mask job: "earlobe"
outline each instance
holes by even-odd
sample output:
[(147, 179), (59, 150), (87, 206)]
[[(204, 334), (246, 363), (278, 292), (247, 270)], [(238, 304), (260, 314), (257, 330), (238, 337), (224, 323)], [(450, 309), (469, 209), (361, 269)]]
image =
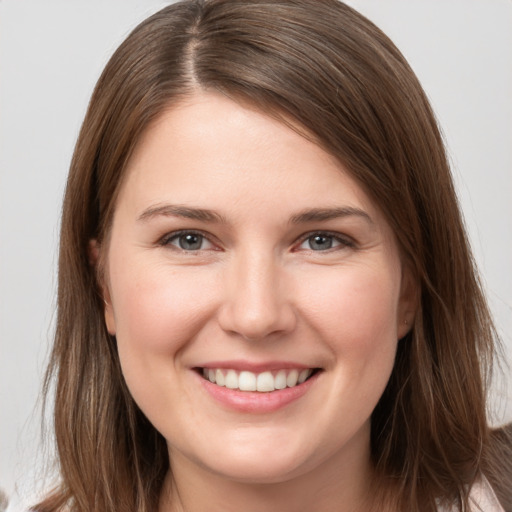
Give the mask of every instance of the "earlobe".
[(104, 313), (105, 323), (109, 334), (114, 335), (116, 334), (115, 321), (111, 298), (107, 283), (105, 281), (105, 273), (98, 268), (100, 264), (100, 245), (96, 239), (90, 239), (88, 246), (88, 258), (89, 264), (95, 268), (98, 285), (104, 305)]
[(419, 284), (413, 273), (409, 267), (404, 266), (402, 270), (402, 278), (400, 294), (399, 306), (397, 310), (397, 339), (401, 339), (409, 333), (412, 329), (417, 310), (419, 303)]
[(108, 302), (104, 299), (104, 303), (105, 305), (104, 310), (104, 314), (106, 326), (108, 331), (110, 335), (115, 335), (116, 333), (114, 313), (113, 309), (112, 304)]
[(95, 239), (91, 239), (88, 244), (87, 251), (88, 261), (90, 265), (96, 267), (99, 259), (99, 245), (97, 240)]

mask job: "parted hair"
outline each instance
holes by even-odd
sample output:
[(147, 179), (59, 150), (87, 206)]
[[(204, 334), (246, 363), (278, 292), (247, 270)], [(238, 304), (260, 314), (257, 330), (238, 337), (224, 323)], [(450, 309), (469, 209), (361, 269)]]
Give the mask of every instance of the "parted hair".
[(378, 206), (393, 229), (403, 257), (419, 284), (418, 309), (412, 329), (399, 343), (393, 374), (371, 418), (371, 455), (378, 479), (375, 491), (382, 504), (403, 512), (434, 511), (439, 503), (454, 504), (468, 511), (468, 492), (474, 482), (484, 474), (508, 510), (512, 510), (511, 483), (510, 438), (504, 431), (494, 432), (488, 426), (486, 407), (487, 386), (498, 342), (466, 236), (440, 131), (428, 100), (411, 68), (393, 43), (370, 21), (338, 0), (186, 0), (168, 6), (138, 25), (112, 56), (96, 85), (74, 152), (64, 198), (60, 242), (56, 333), (44, 391), (54, 399), (54, 424), (60, 480), (58, 486), (34, 509), (40, 511), (106, 512), (115, 510), (145, 512), (155, 511), (169, 463), (166, 442), (135, 404), (123, 379), (114, 336), (107, 334), (100, 291), (101, 269), (91, 263), (88, 248), (91, 240), (107, 245), (117, 196), (128, 161), (141, 135), (161, 113), (196, 91), (215, 91), (244, 102), (298, 129), (337, 158)]

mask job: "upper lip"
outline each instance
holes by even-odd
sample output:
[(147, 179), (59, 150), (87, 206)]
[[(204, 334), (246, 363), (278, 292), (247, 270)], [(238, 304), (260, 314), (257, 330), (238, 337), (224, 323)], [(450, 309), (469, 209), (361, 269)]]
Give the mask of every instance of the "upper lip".
[(291, 361), (276, 361), (254, 362), (239, 360), (231, 360), (227, 361), (215, 361), (202, 363), (197, 365), (196, 368), (217, 369), (231, 369), (239, 371), (249, 371), (255, 373), (259, 373), (267, 371), (286, 369), (296, 369), (300, 370), (304, 369), (315, 368), (314, 366)]

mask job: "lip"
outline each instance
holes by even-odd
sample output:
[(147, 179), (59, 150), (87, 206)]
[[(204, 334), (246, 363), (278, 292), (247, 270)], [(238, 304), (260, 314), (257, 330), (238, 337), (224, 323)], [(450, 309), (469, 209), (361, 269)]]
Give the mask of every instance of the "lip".
[[(228, 410), (243, 413), (259, 414), (270, 413), (281, 409), (296, 401), (305, 395), (310, 390), (317, 380), (322, 371), (316, 372), (306, 381), (296, 386), (270, 392), (253, 392), (236, 390), (217, 385), (203, 378), (197, 371), (193, 371), (200, 385), (207, 395)], [(202, 368), (229, 368), (244, 371), (260, 371), (291, 368), (301, 369), (308, 368), (308, 366), (293, 364), (292, 366), (283, 366), (283, 361), (273, 368), (266, 366), (250, 364), (236, 365), (233, 366), (234, 362), (230, 361), (226, 366), (219, 362), (209, 365), (202, 366)]]
[(255, 373), (261, 373), (265, 371), (275, 371), (283, 369), (296, 369), (301, 370), (310, 368), (314, 368), (314, 367), (289, 361), (273, 361), (257, 363), (241, 360), (230, 360), (228, 361), (219, 361), (206, 363), (197, 365), (198, 368), (215, 369), (232, 369), (238, 371), (249, 371)]

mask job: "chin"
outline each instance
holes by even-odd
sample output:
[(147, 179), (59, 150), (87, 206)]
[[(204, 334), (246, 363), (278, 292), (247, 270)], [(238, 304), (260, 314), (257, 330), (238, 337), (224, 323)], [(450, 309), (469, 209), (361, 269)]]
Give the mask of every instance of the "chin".
[(272, 484), (285, 482), (309, 471), (318, 463), (318, 451), (309, 454), (305, 443), (297, 443), (289, 436), (288, 440), (278, 439), (264, 439), (265, 435), (256, 440), (244, 438), (244, 442), (232, 440), (224, 442), (214, 450), (196, 451), (196, 461), (204, 468), (220, 477), (241, 483), (254, 484)]
[(307, 472), (307, 469), (304, 464), (297, 463), (296, 461), (284, 460), (280, 457), (275, 457), (252, 461), (242, 460), (226, 460), (221, 464), (209, 469), (221, 477), (235, 482), (255, 485), (276, 484), (288, 481)]

